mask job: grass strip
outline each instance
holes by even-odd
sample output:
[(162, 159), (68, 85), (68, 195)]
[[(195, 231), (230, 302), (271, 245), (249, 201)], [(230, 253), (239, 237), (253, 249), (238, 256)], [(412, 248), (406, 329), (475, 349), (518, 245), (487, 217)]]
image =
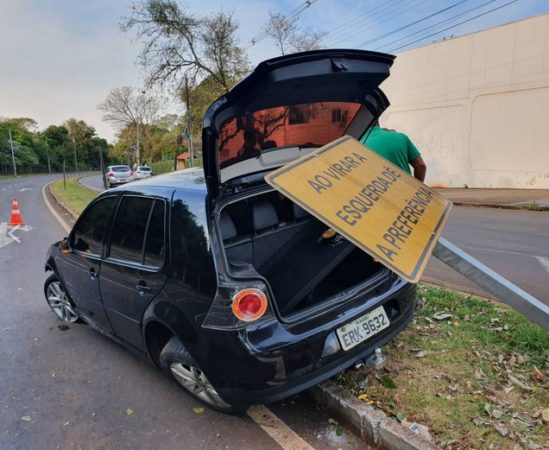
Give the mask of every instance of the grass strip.
[(384, 348), (389, 364), (381, 373), (365, 368), (351, 369), (338, 376), (336, 381), (357, 396), (402, 421), (416, 422), (428, 426), (437, 443), (446, 449), (541, 448), (549, 441), (549, 427), (543, 418), (549, 406), (549, 333), (506, 306), (436, 287), (419, 286), (418, 292), (423, 304), (409, 328)]
[(78, 178), (75, 177), (71, 178), (66, 178), (66, 190), (64, 187), (63, 179), (57, 180), (50, 185), (54, 196), (70, 209), (77, 214), (81, 214), (84, 209), (98, 194), (97, 192), (78, 183)]

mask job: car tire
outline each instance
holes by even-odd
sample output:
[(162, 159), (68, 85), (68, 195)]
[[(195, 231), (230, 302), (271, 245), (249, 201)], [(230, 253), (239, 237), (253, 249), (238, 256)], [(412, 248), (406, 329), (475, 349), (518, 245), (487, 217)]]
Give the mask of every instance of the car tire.
[(46, 279), (44, 286), (44, 293), (49, 306), (59, 319), (67, 323), (75, 323), (82, 321), (76, 312), (72, 301), (69, 297), (62, 283), (59, 279), (56, 274), (52, 274)]
[(198, 364), (178, 339), (175, 336), (168, 341), (162, 350), (159, 356), (159, 362), (162, 369), (170, 376), (189, 394), (212, 409), (225, 413), (232, 413), (241, 412), (238, 408), (225, 402), (219, 395), (215, 389), (208, 380)]

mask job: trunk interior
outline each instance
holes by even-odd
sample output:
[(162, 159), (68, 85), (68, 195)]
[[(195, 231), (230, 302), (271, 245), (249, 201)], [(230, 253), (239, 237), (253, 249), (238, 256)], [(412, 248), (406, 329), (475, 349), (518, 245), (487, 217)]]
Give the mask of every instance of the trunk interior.
[(371, 257), (340, 236), (326, 231), (328, 227), (288, 199), (275, 192), (270, 192), (235, 202), (225, 207), (221, 213), (220, 224), (226, 256), (232, 272), (259, 273), (267, 279), (271, 288), (281, 315), (286, 316), (298, 311), (317, 304), (343, 291), (366, 281), (383, 268), (371, 258)]

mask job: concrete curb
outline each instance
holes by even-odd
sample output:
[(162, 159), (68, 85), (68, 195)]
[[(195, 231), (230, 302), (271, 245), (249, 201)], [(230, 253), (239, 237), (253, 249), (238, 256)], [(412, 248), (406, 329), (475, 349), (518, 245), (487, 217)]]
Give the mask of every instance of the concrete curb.
[(86, 188), (95, 192), (103, 192), (104, 190), (105, 189), (94, 188), (96, 187), (89, 186), (81, 182), (82, 178), (87, 178), (85, 177), (81, 177), (77, 179), (77, 183), (81, 185), (82, 187)]
[(332, 381), (327, 381), (314, 387), (311, 391), (316, 400), (327, 408), (333, 416), (349, 427), (370, 445), (380, 449), (393, 450), (441, 450), (433, 442), (403, 426), (380, 410), (377, 410), (361, 401)]
[(527, 206), (528, 204), (532, 204), (532, 202), (526, 202), (514, 204), (504, 204), (482, 203), (473, 203), (456, 201), (452, 201), (453, 206), (475, 207), (482, 208), (501, 209), (522, 211), (531, 212), (544, 212), (549, 211), (549, 207), (543, 206), (539, 206), (535, 209), (528, 209)]

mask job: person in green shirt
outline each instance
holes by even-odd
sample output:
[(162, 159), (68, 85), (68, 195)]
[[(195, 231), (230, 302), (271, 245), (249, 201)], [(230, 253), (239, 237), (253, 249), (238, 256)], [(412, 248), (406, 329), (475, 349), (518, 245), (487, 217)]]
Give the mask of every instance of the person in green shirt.
[(360, 141), (364, 146), (370, 149), (408, 173), (411, 174), (410, 165), (412, 166), (414, 177), (420, 181), (424, 182), (426, 173), (426, 165), (420, 153), (408, 137), (403, 133), (387, 130), (380, 127), (377, 120), (372, 127), (364, 135)]

